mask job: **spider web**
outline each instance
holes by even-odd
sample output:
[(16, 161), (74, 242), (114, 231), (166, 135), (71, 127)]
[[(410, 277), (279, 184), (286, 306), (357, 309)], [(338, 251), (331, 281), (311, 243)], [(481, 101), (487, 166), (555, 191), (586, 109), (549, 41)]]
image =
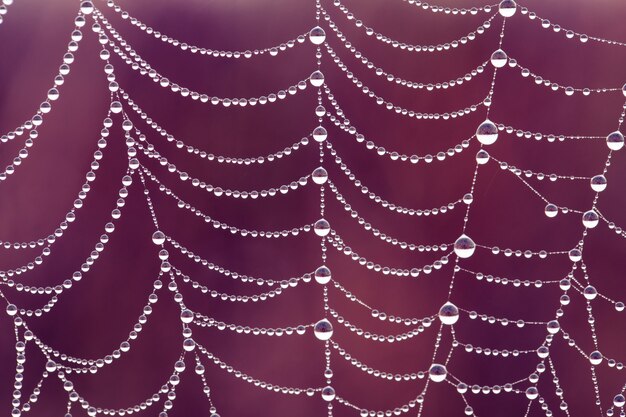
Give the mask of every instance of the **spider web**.
[[(11, 107), (3, 117), (5, 127), (31, 113), (45, 90), (45, 100), (28, 120), (0, 138), (9, 164), (0, 177), (5, 189), (1, 277), (9, 321), (4, 319), (2, 372), (12, 415), (186, 415), (243, 415), (299, 413), (305, 415), (496, 415), (505, 411), (519, 415), (624, 415), (622, 296), (620, 281), (624, 233), (621, 150), (624, 109), (624, 89), (609, 56), (620, 62), (619, 31), (594, 38), (538, 17), (532, 5), (440, 6), (401, 0), (367, 4), (334, 0), (308, 4), (279, 4), (281, 26), (264, 21), (271, 38), (264, 46), (241, 33), (229, 39), (231, 17), (245, 33), (274, 5), (194, 5), (167, 9), (160, 22), (136, 4), (78, 2), (49, 10), (3, 2), (3, 29), (25, 36), (28, 19), (38, 19), (43, 35), (71, 26), (71, 37), (51, 89), (37, 63), (58, 60), (60, 49), (38, 47), (29, 62), (22, 51), (7, 50), (11, 86), (26, 83), (27, 88), (2, 91)], [(548, 53), (528, 53), (528, 45)]]

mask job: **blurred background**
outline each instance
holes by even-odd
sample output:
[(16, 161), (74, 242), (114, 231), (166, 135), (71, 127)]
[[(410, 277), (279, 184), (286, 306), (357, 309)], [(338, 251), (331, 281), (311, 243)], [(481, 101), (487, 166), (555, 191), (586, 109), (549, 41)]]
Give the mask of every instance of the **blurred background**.
[[(28, 241), (49, 235), (65, 216), (85, 179), (110, 100), (98, 43), (89, 19), (71, 70), (28, 158), (0, 187), (0, 240)], [(107, 247), (90, 271), (42, 318), (27, 318), (28, 325), (47, 345), (73, 356), (98, 359), (118, 348), (140, 315), (159, 270), (158, 249), (150, 242), (153, 228), (139, 182), (135, 181)], [(223, 108), (171, 94), (112, 55), (119, 84), (145, 112), (177, 139), (216, 155), (246, 157), (273, 154), (310, 133), (316, 125), (316, 89), (310, 87), (297, 95), (267, 106)], [(250, 50), (277, 45), (315, 27), (314, 1), (184, 0), (118, 0), (124, 10), (159, 31), (187, 43), (219, 50)], [(15, 1), (1, 26), (0, 124), (3, 135), (29, 118), (44, 99), (67, 46), (78, 1)], [(315, 69), (315, 48), (308, 41), (278, 55), (243, 59), (212, 58), (186, 52), (142, 32), (97, 0), (95, 4), (141, 57), (171, 81), (215, 97), (253, 97), (275, 92), (308, 77)], [(516, 249), (563, 251), (576, 246), (583, 230), (579, 214), (544, 215), (545, 203), (513, 175), (491, 162), (480, 168), (467, 232), (478, 244)], [(244, 238), (213, 228), (150, 185), (161, 229), (201, 257), (242, 274), (281, 280), (312, 271), (320, 264), (319, 238), (311, 233), (282, 239)], [(373, 192), (396, 204), (416, 209), (439, 207), (462, 196), (470, 187), (478, 145), (475, 141), (462, 153), (443, 162), (411, 164), (380, 157), (325, 120), (333, 146), (353, 173)], [(98, 408), (124, 408), (144, 401), (167, 381), (181, 348), (179, 308), (165, 287), (146, 326), (127, 354), (95, 375), (72, 375), (78, 393)], [(604, 136), (616, 129), (624, 98), (621, 92), (567, 96), (521, 77), (518, 69), (499, 70), (490, 119), (532, 132)], [(567, 39), (518, 13), (507, 21), (503, 49), (523, 66), (561, 85), (579, 87), (620, 87), (625, 83), (626, 47)], [(327, 84), (352, 124), (371, 141), (399, 153), (424, 155), (446, 150), (472, 135), (485, 116), (485, 108), (455, 121), (413, 120), (386, 110), (361, 93), (325, 53), (322, 65)], [(250, 376), (282, 386), (323, 387), (324, 345), (309, 331), (303, 336), (257, 337), (193, 326), (195, 338), (218, 357)], [(27, 285), (54, 286), (70, 278), (93, 249), (114, 207), (127, 159), (118, 115), (95, 182), (77, 219), (41, 266), (17, 279)], [(442, 53), (412, 53), (381, 43), (358, 28), (328, 0), (321, 2), (353, 45), (374, 63), (400, 78), (428, 83), (458, 78), (485, 61), (497, 47), (502, 17), (474, 42)], [(245, 200), (215, 197), (177, 179), (145, 156), (141, 160), (179, 196), (216, 219), (245, 229), (287, 230), (319, 219), (319, 191), (314, 184), (271, 199)], [(446, 298), (453, 264), (418, 278), (399, 278), (370, 271), (329, 246), (328, 263), (336, 280), (372, 307), (405, 318), (435, 314)], [(133, 114), (132, 120), (164, 156), (191, 175), (224, 188), (248, 190), (275, 187), (309, 174), (318, 166), (316, 143), (271, 164), (240, 166), (206, 161), (175, 147)], [(474, 31), (490, 14), (456, 16), (433, 13), (399, 0), (344, 0), (345, 6), (367, 25), (392, 38), (413, 44), (445, 43)], [(322, 287), (313, 281), (263, 303), (230, 303), (206, 295), (179, 281), (187, 306), (224, 322), (263, 327), (281, 327), (312, 323), (323, 317)], [(579, 176), (600, 175), (608, 150), (603, 139), (548, 143), (504, 134), (488, 150), (493, 156), (525, 170)], [(556, 285), (517, 288), (480, 281), (466, 273), (458, 273), (451, 299), (459, 307), (493, 316), (538, 321), (553, 320), (561, 292)], [(415, 217), (390, 212), (359, 192), (328, 157), (324, 166), (348, 203), (376, 228), (400, 240), (420, 245), (450, 243), (459, 237), (465, 206), (439, 216)], [(206, 378), (221, 416), (298, 415), (306, 417), (326, 414), (326, 404), (317, 393), (314, 397), (281, 395), (251, 385), (205, 360)], [(412, 90), (386, 82), (354, 58), (325, 25), (328, 41), (355, 76), (387, 100), (418, 112), (449, 112), (483, 100), (492, 76), (492, 66), (474, 80), (449, 90)], [(570, 30), (625, 42), (626, 2), (612, 0), (528, 1), (522, 5)], [(393, 373), (419, 372), (429, 368), (438, 324), (411, 340), (391, 344), (365, 340), (336, 323), (334, 339), (355, 357), (374, 368)], [(393, 382), (367, 375), (332, 352), (333, 383), (338, 395), (359, 406), (377, 410), (392, 409), (417, 397), (425, 381)], [(387, 244), (363, 229), (328, 191), (326, 217), (353, 250), (377, 263), (402, 268), (420, 267), (435, 260), (438, 254), (407, 251)], [(590, 280), (600, 292), (620, 301), (625, 299), (626, 242), (601, 222), (585, 240), (585, 261)], [(533, 354), (507, 358), (479, 355), (456, 349), (448, 368), (455, 376), (471, 385), (500, 385), (529, 377), (539, 359)], [(599, 415), (589, 361), (557, 335), (551, 353), (572, 416)], [(571, 269), (567, 254), (528, 259), (495, 255), (479, 247), (473, 257), (460, 263), (464, 268), (511, 279), (559, 280)], [(459, 341), (493, 349), (536, 349), (545, 337), (545, 326), (493, 326), (463, 314), (455, 328)], [(621, 361), (626, 355), (625, 320), (609, 303), (599, 297), (592, 302), (600, 349), (605, 356)], [(615, 152), (598, 207), (615, 224), (626, 226), (626, 154)], [(169, 247), (173, 265), (209, 289), (236, 295), (251, 295), (268, 290), (208, 271)], [(594, 195), (587, 181), (527, 181), (551, 202), (583, 211), (589, 209)], [(189, 355), (171, 416), (210, 415), (200, 378), (193, 372), (193, 355)], [(385, 334), (405, 333), (407, 327), (379, 320), (329, 286), (330, 305), (352, 323), (368, 331)], [(0, 406), (9, 413), (15, 367), (14, 335), (12, 320), (0, 317)], [(523, 415), (528, 401), (524, 395), (466, 395), (477, 416)], [(561, 326), (586, 353), (594, 350), (584, 298), (574, 291)], [(424, 406), (424, 416), (462, 415), (465, 404), (450, 384), (431, 384)], [(68, 397), (57, 378), (46, 379), (32, 416), (58, 416), (64, 413)], [(597, 370), (601, 408), (607, 410), (624, 383), (624, 373), (603, 363)], [(39, 380), (45, 363), (40, 352), (29, 344), (23, 393), (24, 400)], [(39, 250), (0, 250), (1, 270), (11, 269), (30, 261)], [(4, 295), (20, 307), (36, 309), (45, 304), (50, 296), (25, 294), (3, 286)], [(544, 373), (538, 387), (555, 415), (562, 414), (550, 371)], [(24, 142), (21, 137), (0, 147), (2, 164), (10, 164)], [(445, 7), (479, 6), (474, 0), (448, 0)], [(356, 416), (358, 412), (335, 403), (335, 416)], [(437, 358), (444, 360), (451, 340), (447, 331)], [(530, 409), (530, 416), (546, 415), (536, 402)], [(160, 404), (142, 414), (158, 415)], [(87, 415), (75, 404), (72, 415)]]

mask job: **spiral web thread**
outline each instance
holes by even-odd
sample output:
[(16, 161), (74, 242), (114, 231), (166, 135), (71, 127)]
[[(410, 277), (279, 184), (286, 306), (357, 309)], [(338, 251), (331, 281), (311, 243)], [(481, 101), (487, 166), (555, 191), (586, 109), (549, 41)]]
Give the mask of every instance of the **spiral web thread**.
[[(409, 413), (421, 415), (431, 384), (449, 384), (465, 403), (464, 415), (473, 416), (470, 394), (526, 396), (528, 403), (521, 415), (528, 416), (533, 406), (540, 407), (547, 417), (558, 414), (570, 416), (566, 393), (560, 383), (549, 347), (558, 336), (588, 361), (599, 415), (624, 415), (626, 383), (614, 396), (611, 406), (602, 405), (596, 368), (606, 366), (623, 372), (623, 363), (601, 353), (594, 323), (593, 303), (610, 302), (619, 313), (625, 306), (593, 286), (582, 253), (588, 233), (597, 226), (607, 227), (624, 239), (626, 232), (605, 217), (598, 206), (614, 152), (623, 148), (622, 126), (626, 109), (623, 105), (613, 133), (594, 136), (559, 135), (530, 132), (488, 120), (498, 73), (505, 66), (520, 70), (522, 76), (533, 78), (536, 84), (567, 95), (626, 94), (626, 86), (599, 88), (570, 87), (545, 80), (503, 52), (507, 19), (527, 17), (576, 41), (603, 43), (620, 48), (626, 43), (587, 35), (559, 27), (512, 1), (468, 9), (456, 9), (409, 0), (403, 0), (427, 12), (461, 15), (485, 14), (486, 19), (475, 31), (449, 43), (434, 45), (408, 45), (390, 38), (359, 21), (339, 0), (316, 4), (316, 28), (279, 45), (251, 51), (220, 51), (189, 45), (152, 29), (109, 0), (106, 6), (145, 33), (192, 54), (248, 60), (261, 55), (277, 55), (308, 41), (316, 45), (317, 69), (311, 75), (275, 93), (253, 98), (216, 98), (179, 85), (160, 74), (138, 55), (109, 22), (102, 11), (90, 1), (81, 2), (63, 62), (45, 101), (29, 120), (1, 137), (3, 144), (26, 137), (24, 147), (0, 176), (0, 182), (12, 177), (38, 138), (37, 128), (60, 95), (60, 88), (70, 69), (84, 29), (90, 27), (98, 34), (110, 92), (110, 106), (85, 183), (67, 215), (51, 235), (27, 242), (1, 241), (4, 250), (41, 248), (41, 254), (21, 267), (0, 271), (1, 284), (12, 291), (50, 295), (49, 301), (35, 311), (18, 307), (4, 291), (0, 291), (14, 325), (16, 366), (11, 416), (27, 415), (38, 400), (44, 380), (56, 375), (68, 395), (67, 416), (71, 416), (73, 407), (81, 407), (90, 415), (125, 415), (160, 407), (159, 417), (167, 417), (190, 357), (203, 385), (212, 416), (218, 414), (205, 375), (205, 364), (213, 363), (254, 386), (281, 394), (319, 397), (326, 402), (329, 417), (340, 406), (361, 416), (388, 416)], [(68, 292), (97, 261), (106, 246), (133, 188), (142, 190), (154, 225), (153, 243), (159, 247), (160, 271), (142, 312), (128, 338), (115, 351), (99, 359), (76, 358), (53, 349), (28, 328), (28, 318), (42, 316), (52, 310), (62, 293)], [(318, 128), (286, 149), (251, 158), (221, 156), (184, 144), (151, 119), (116, 82), (113, 56), (165, 89), (200, 102), (224, 107), (269, 105), (307, 89), (316, 88)], [(544, 203), (547, 217), (563, 214), (581, 216), (583, 225), (580, 239), (572, 250), (546, 251), (502, 249), (475, 242), (466, 234), (481, 164), (494, 163), (512, 174)], [(313, 233), (321, 238), (321, 268), (286, 280), (247, 276), (204, 260), (159, 227), (157, 211), (150, 194), (157, 191), (176, 201), (177, 206), (213, 226), (239, 236), (275, 239)], [(147, 323), (162, 286), (167, 286), (179, 307), (183, 336), (180, 356), (165, 384), (149, 398), (123, 409), (98, 408), (81, 395), (72, 380), (72, 374), (96, 373), (124, 355)], [(370, 191), (347, 167), (332, 144), (331, 127), (341, 129), (382, 157), (400, 163), (449, 163), (457, 153), (477, 150), (475, 168), (467, 194), (442, 206), (418, 209), (397, 205)], [(340, 68), (359, 91), (385, 109), (407, 117), (419, 119), (451, 120), (485, 110), (485, 120), (473, 136), (433, 155), (405, 155), (370, 141), (350, 123), (320, 71), (324, 56)], [(116, 114), (121, 116), (127, 146), (128, 164), (109, 224), (83, 265), (68, 279), (52, 288), (23, 285), (18, 278), (41, 265), (79, 214), (94, 181)], [(281, 387), (232, 368), (193, 338), (192, 325), (256, 336), (302, 336), (323, 339), (326, 368), (322, 384), (316, 387)], [(440, 310), (420, 319), (400, 317), (371, 307), (333, 276), (326, 265), (329, 246), (344, 254), (362, 266), (381, 274), (412, 278), (449, 266), (452, 270), (447, 296)], [(435, 53), (464, 46), (500, 24), (499, 43), (491, 58), (465, 74), (445, 82), (427, 83), (401, 79), (376, 66), (350, 43), (325, 7), (337, 7), (337, 21), (343, 13), (349, 18), (340, 25), (355, 24), (375, 40), (410, 53)], [(218, 198), (254, 199), (277, 198), (301, 187), (319, 186), (320, 219), (295, 228), (275, 231), (243, 229), (208, 216), (160, 182), (165, 172)], [(244, 166), (272, 162), (289, 156), (306, 147), (319, 145), (319, 166), (312, 174), (263, 190), (229, 190), (193, 177), (161, 155), (150, 139), (154, 132), (142, 132), (134, 122), (140, 117), (155, 131), (195, 157), (214, 162)], [(188, 308), (183, 301), (183, 282), (216, 300), (236, 302), (262, 302), (289, 293), (289, 289), (315, 280), (323, 287), (325, 316), (321, 321), (274, 328), (261, 328), (222, 322)], [(488, 146), (506, 134), (549, 141), (588, 140), (607, 143), (608, 151), (601, 175), (592, 177), (550, 174), (519, 169), (487, 153)], [(466, 310), (452, 304), (456, 274), (469, 274), (477, 279), (515, 287), (558, 286), (562, 292), (553, 321), (512, 320)], [(375, 228), (354, 210), (324, 168), (335, 162), (352, 183), (373, 201), (393, 212), (389, 215), (434, 216), (465, 209), (465, 215), (457, 242), (423, 245), (400, 241)], [(365, 86), (334, 52), (345, 46), (367, 69), (391, 83), (418, 90), (446, 90), (492, 73), (489, 91), (479, 103), (447, 113), (421, 113), (395, 105)], [(334, 326), (343, 325), (361, 337), (379, 342), (400, 342), (438, 328), (430, 367), (416, 373), (395, 374), (377, 370), (357, 360), (332, 337)], [(348, 401), (334, 385), (330, 358), (334, 352), (365, 373), (390, 381), (424, 380), (422, 389), (414, 399), (391, 410), (371, 410)], [(404, 269), (378, 264), (355, 253), (324, 217), (327, 198), (336, 199), (365, 230), (399, 250), (435, 253), (435, 260), (418, 268)], [(456, 377), (448, 365), (454, 352), (461, 349), (478, 354), (515, 358), (529, 354), (537, 360), (531, 376), (500, 385), (473, 385)], [(511, 257), (544, 259), (553, 256), (569, 256), (572, 268), (561, 278), (531, 281), (496, 277), (467, 269), (462, 262), (478, 249)], [(546, 335), (534, 350), (478, 348), (457, 339), (455, 329), (461, 316), (501, 326), (542, 326)], [(168, 261), (173, 249), (207, 268), (245, 283), (256, 283), (266, 290), (253, 296), (238, 296), (209, 290)], [(394, 335), (379, 335), (352, 325), (329, 302), (329, 288), (334, 288), (382, 321), (407, 325), (407, 332)], [(553, 204), (531, 184), (533, 180), (590, 182), (594, 194), (588, 211)], [(579, 347), (560, 324), (571, 296), (585, 298), (594, 350), (590, 352)], [(47, 360), (41, 379), (29, 397), (21, 390), (28, 346), (41, 352)], [(551, 377), (560, 409), (552, 410), (537, 386), (540, 379)], [(141, 161), (155, 159), (165, 170), (153, 173)], [(0, 13), (3, 20), (13, 1), (4, 0)], [(452, 337), (448, 347), (441, 342), (446, 333)]]

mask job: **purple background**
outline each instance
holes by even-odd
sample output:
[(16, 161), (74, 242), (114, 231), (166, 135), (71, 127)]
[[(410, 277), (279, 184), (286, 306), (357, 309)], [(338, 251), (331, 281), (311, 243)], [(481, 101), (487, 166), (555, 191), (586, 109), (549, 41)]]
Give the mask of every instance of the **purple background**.
[[(48, 235), (64, 216), (84, 180), (109, 102), (96, 36), (86, 27), (76, 62), (30, 154), (16, 174), (1, 184), (0, 225), (2, 240), (29, 240)], [(48, 344), (73, 356), (99, 358), (116, 349), (140, 314), (160, 266), (150, 237), (153, 230), (139, 184), (135, 181), (109, 245), (90, 272), (61, 298), (51, 313), (27, 323)], [(236, 156), (266, 155), (299, 140), (316, 126), (314, 88), (273, 105), (227, 109), (182, 98), (158, 87), (113, 57), (119, 83), (145, 111), (177, 138), (212, 153)], [(242, 50), (275, 45), (314, 27), (314, 2), (288, 1), (151, 1), (119, 2), (132, 15), (175, 38), (209, 48)], [(4, 133), (28, 118), (43, 99), (68, 42), (77, 1), (15, 2), (0, 29), (2, 38), (0, 127)], [(180, 84), (214, 96), (253, 97), (282, 89), (308, 76), (315, 68), (314, 47), (308, 42), (276, 57), (232, 60), (209, 58), (181, 51), (139, 31), (98, 1), (97, 5), (135, 49), (163, 75)], [(579, 214), (545, 218), (543, 202), (511, 174), (491, 162), (480, 169), (467, 231), (477, 243), (516, 249), (569, 250), (583, 232)], [(243, 238), (210, 227), (152, 189), (161, 228), (201, 256), (240, 273), (283, 280), (315, 269), (319, 264), (319, 239), (312, 234), (275, 240)], [(179, 309), (165, 288), (151, 318), (128, 354), (95, 375), (71, 376), (79, 392), (94, 405), (109, 408), (132, 406), (158, 390), (171, 372), (181, 346)], [(624, 98), (619, 92), (569, 97), (539, 86), (508, 67), (498, 73), (491, 119), (527, 130), (550, 133), (604, 135), (614, 130)], [(353, 172), (374, 192), (399, 205), (418, 208), (436, 207), (460, 197), (469, 188), (477, 145), (442, 163), (412, 165), (381, 158), (326, 122), (330, 140)], [(517, 13), (507, 24), (504, 49), (522, 65), (564, 86), (615, 87), (623, 85), (626, 51), (623, 47), (567, 39)], [(471, 135), (484, 117), (484, 109), (456, 121), (415, 121), (386, 111), (361, 94), (325, 54), (323, 68), (327, 82), (353, 124), (375, 143), (406, 154), (425, 154), (445, 150)], [(194, 337), (227, 363), (252, 376), (281, 386), (323, 386), (323, 344), (311, 335), (286, 337), (249, 336), (194, 327)], [(33, 285), (56, 285), (71, 276), (89, 254), (110, 216), (125, 167), (125, 149), (118, 116), (96, 180), (77, 221), (56, 245), (44, 265), (18, 279)], [(354, 27), (328, 0), (322, 2), (342, 31), (374, 63), (403, 78), (430, 83), (456, 78), (487, 59), (496, 47), (501, 18), (496, 16), (493, 28), (471, 44), (444, 53), (410, 53), (381, 44)], [(446, 297), (452, 265), (418, 279), (389, 277), (366, 270), (329, 247), (329, 262), (334, 278), (371, 306), (399, 316), (420, 317), (435, 313)], [(255, 201), (212, 197), (178, 181), (153, 162), (146, 164), (182, 197), (218, 220), (248, 229), (280, 230), (315, 221), (319, 217), (317, 187), (312, 185), (280, 197)], [(317, 166), (315, 145), (275, 163), (244, 167), (207, 162), (179, 150), (133, 118), (157, 149), (189, 174), (225, 188), (260, 189), (287, 183), (310, 173)], [(202, 295), (180, 283), (189, 307), (220, 320), (254, 326), (285, 326), (314, 322), (323, 316), (322, 288), (312, 281), (264, 303), (233, 304)], [(345, 1), (345, 5), (368, 25), (396, 39), (421, 44), (445, 42), (474, 30), (486, 17), (434, 15), (398, 0)], [(599, 174), (608, 150), (602, 141), (540, 142), (502, 134), (489, 153), (513, 165), (542, 172), (588, 176)], [(560, 292), (555, 286), (519, 289), (477, 281), (467, 274), (458, 274), (452, 299), (459, 307), (497, 316), (546, 321), (553, 318)], [(328, 173), (356, 211), (384, 233), (415, 244), (452, 243), (460, 233), (464, 207), (437, 217), (412, 217), (391, 213), (359, 193), (327, 158)], [(284, 415), (319, 416), (326, 412), (322, 399), (275, 394), (246, 383), (204, 360), (213, 400), (222, 416)], [(452, 111), (483, 99), (493, 68), (475, 80), (448, 91), (409, 90), (383, 81), (354, 59), (327, 29), (327, 38), (351, 70), (380, 96), (416, 111)], [(352, 354), (374, 368), (395, 373), (415, 372), (429, 368), (437, 325), (410, 341), (388, 344), (364, 340), (336, 324), (334, 338)], [(523, 5), (569, 29), (624, 41), (624, 1), (531, 1)], [(338, 394), (361, 407), (391, 410), (417, 396), (425, 382), (388, 382), (364, 374), (333, 353), (334, 385)], [(593, 285), (614, 299), (624, 299), (625, 242), (602, 223), (587, 237), (585, 259)], [(413, 253), (389, 246), (362, 229), (328, 192), (327, 219), (356, 252), (376, 262), (397, 267), (416, 267), (434, 261), (433, 253)], [(537, 360), (536, 355), (503, 359), (470, 354), (458, 349), (448, 369), (468, 384), (502, 384), (529, 376)], [(589, 362), (557, 336), (551, 354), (573, 415), (597, 415)], [(480, 250), (462, 266), (502, 277), (553, 280), (566, 275), (570, 261), (560, 254), (545, 260), (508, 258)], [(455, 327), (459, 340), (479, 346), (506, 349), (534, 349), (542, 342), (544, 326), (505, 327), (469, 320), (465, 314)], [(616, 152), (598, 208), (619, 225), (626, 225), (626, 151)], [(624, 318), (599, 297), (593, 304), (601, 351), (610, 358), (625, 358)], [(586, 181), (531, 181), (549, 200), (581, 210), (589, 209), (593, 194)], [(206, 271), (171, 251), (173, 264), (211, 289), (236, 294), (252, 294), (268, 290)], [(0, 321), (0, 403), (8, 414), (15, 361), (12, 322), (6, 315)], [(172, 416), (209, 414), (190, 354)], [(330, 304), (354, 324), (372, 332), (397, 334), (406, 328), (371, 318), (367, 311), (330, 287)], [(522, 395), (466, 395), (477, 416), (523, 415), (527, 401)], [(562, 325), (586, 352), (593, 350), (583, 297), (573, 292)], [(430, 384), (424, 415), (462, 415), (463, 401), (449, 384)], [(33, 416), (57, 416), (63, 414), (67, 397), (56, 377), (47, 379)], [(624, 383), (623, 373), (603, 364), (597, 368), (604, 410)], [(24, 400), (44, 369), (42, 355), (29, 344)], [(0, 250), (4, 270), (31, 260), (37, 250)], [(21, 307), (37, 308), (48, 299), (3, 288), (6, 296)], [(555, 413), (561, 414), (548, 371), (538, 386)], [(8, 165), (19, 149), (22, 139), (1, 146), (2, 161)], [(357, 411), (335, 404), (336, 416), (358, 415)], [(447, 353), (450, 333), (446, 331), (440, 355)], [(473, 6), (470, 1), (455, 1), (452, 7)], [(544, 415), (535, 403), (529, 415)], [(87, 415), (75, 405), (73, 415)], [(157, 407), (145, 415), (158, 415)]]

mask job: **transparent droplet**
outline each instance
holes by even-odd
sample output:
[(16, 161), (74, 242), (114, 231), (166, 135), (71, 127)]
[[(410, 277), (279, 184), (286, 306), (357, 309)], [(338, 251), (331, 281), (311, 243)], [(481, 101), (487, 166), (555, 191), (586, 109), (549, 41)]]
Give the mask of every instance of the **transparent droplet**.
[(517, 6), (515, 1), (513, 0), (504, 0), (500, 2), (499, 7), (499, 13), (504, 17), (510, 17), (514, 15), (516, 11)]
[(319, 45), (323, 43), (325, 41), (326, 37), (325, 32), (321, 27), (317, 26), (316, 25), (309, 33), (309, 40), (315, 45)]
[(327, 137), (327, 133), (326, 129), (322, 126), (317, 126), (313, 131), (313, 137), (315, 141), (319, 142), (323, 142)]
[(621, 132), (617, 131), (616, 131), (609, 134), (606, 139), (607, 145), (611, 150), (620, 150), (624, 145), (624, 137)]
[(548, 333), (553, 334), (554, 334), (558, 333), (560, 329), (560, 325), (558, 321), (556, 320), (552, 320), (547, 323), (547, 329)]
[(335, 397), (335, 390), (331, 386), (327, 386), (322, 389), (321, 393), (322, 399), (329, 402), (332, 401)]
[(325, 110), (324, 106), (320, 105), (316, 107), (315, 112), (316, 116), (321, 117), (325, 115), (326, 114), (326, 110)]
[(322, 319), (315, 324), (314, 329), (314, 334), (317, 339), (324, 341), (328, 340), (332, 337), (333, 333), (333, 327), (331, 323), (326, 319)]
[(54, 361), (50, 360), (48, 361), (47, 362), (45, 366), (47, 372), (52, 372), (56, 371), (57, 367), (56, 363)]
[(188, 338), (184, 340), (183, 345), (183, 349), (188, 352), (192, 351), (194, 350), (196, 345), (194, 340), (190, 338)]
[(490, 157), (489, 153), (486, 151), (481, 149), (481, 150), (478, 151), (476, 155), (476, 160), (478, 164), (483, 165), (487, 163), (489, 161)]
[(464, 203), (468, 205), (472, 203), (473, 201), (473, 195), (470, 193), (468, 193), (464, 195), (462, 200), (463, 200)]
[(152, 236), (152, 240), (155, 245), (160, 245), (164, 243), (165, 241), (165, 235), (164, 233), (160, 231), (155, 231)]
[(441, 382), (445, 380), (447, 375), (447, 370), (445, 366), (440, 364), (435, 364), (430, 365), (432, 366), (429, 369), (429, 378), (434, 382)]
[(569, 259), (573, 262), (577, 262), (581, 260), (582, 258), (582, 252), (577, 248), (573, 248), (575, 249), (571, 249), (568, 254), (569, 255)]
[(121, 102), (117, 101), (112, 101), (110, 107), (111, 112), (117, 114), (121, 112), (122, 110), (122, 106)]
[(314, 230), (315, 234), (321, 237), (327, 236), (330, 231), (330, 226), (329, 222), (324, 219), (319, 219), (314, 225)]
[(625, 404), (626, 406), (626, 398), (624, 395), (620, 394), (619, 394), (614, 397), (613, 402), (614, 406), (619, 407), (623, 407)]
[(316, 70), (310, 75), (309, 80), (312, 85), (316, 87), (319, 87), (323, 85), (324, 81), (324, 76), (322, 72), (318, 70)]
[(321, 266), (316, 269), (314, 276), (315, 276), (315, 281), (320, 284), (324, 285), (331, 281), (331, 272), (329, 268), (325, 266)]
[(596, 288), (590, 285), (586, 287), (585, 287), (583, 291), (583, 293), (584, 297), (588, 300), (592, 300), (596, 298), (598, 294)]
[(312, 180), (317, 184), (321, 185), (327, 182), (328, 178), (328, 174), (325, 168), (321, 167), (317, 167), (312, 173)]
[(594, 210), (591, 210), (587, 211), (583, 214), (582, 219), (583, 225), (587, 228), (592, 228), (596, 227), (599, 221), (599, 217), (596, 211)]
[(482, 123), (479, 126), (476, 131), (476, 136), (479, 142), (484, 145), (490, 145), (496, 142), (498, 135), (498, 129), (494, 123), (487, 119)]
[(92, 13), (94, 9), (94, 5), (93, 5), (92, 1), (83, 1), (81, 4), (80, 9), (83, 14), (88, 15)]
[(508, 58), (506, 53), (501, 49), (497, 49), (491, 56), (491, 62), (493, 66), (497, 68), (501, 68), (505, 66), (507, 62)]
[(558, 207), (555, 205), (550, 203), (545, 206), (544, 212), (547, 217), (552, 218), (556, 217), (558, 213)]
[(592, 190), (597, 192), (601, 192), (606, 189), (607, 185), (607, 180), (605, 176), (603, 175), (597, 175), (593, 177), (592, 178), (590, 182), (590, 183)]
[(594, 365), (598, 365), (602, 362), (603, 358), (602, 354), (598, 351), (594, 351), (590, 353), (589, 358), (591, 364)]
[(187, 309), (186, 309), (181, 312), (180, 318), (183, 323), (188, 324), (192, 322), (194, 318), (194, 316), (193, 312)]
[(528, 399), (533, 400), (537, 398), (539, 394), (539, 392), (537, 388), (533, 386), (526, 389), (525, 394)]
[(549, 348), (545, 346), (542, 346), (537, 349), (537, 353), (538, 357), (544, 359), (548, 357), (549, 355)]
[(454, 304), (450, 302), (446, 302), (440, 309), (438, 315), (441, 322), (446, 325), (453, 325), (458, 321), (459, 317), (459, 310)]
[(625, 97), (626, 97), (626, 84), (624, 84), (622, 88), (622, 92)]
[(17, 306), (13, 304), (9, 304), (6, 309), (7, 314), (10, 316), (14, 316), (17, 314), (18, 310)]
[(471, 238), (464, 234), (455, 241), (454, 246), (454, 250), (455, 254), (461, 258), (468, 258), (472, 256), (474, 252), (476, 247), (474, 242)]

